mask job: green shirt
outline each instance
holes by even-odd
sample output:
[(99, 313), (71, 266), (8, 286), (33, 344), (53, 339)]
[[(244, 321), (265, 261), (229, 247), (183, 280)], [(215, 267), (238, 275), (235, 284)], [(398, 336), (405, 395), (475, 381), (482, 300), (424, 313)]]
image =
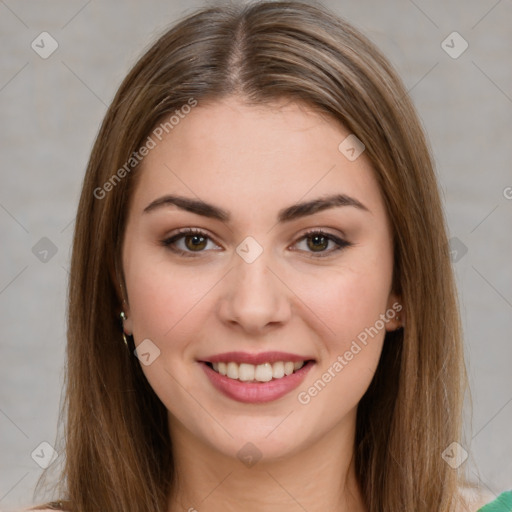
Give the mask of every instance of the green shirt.
[(512, 489), (511, 491), (507, 491), (500, 494), (497, 499), (479, 509), (478, 512), (512, 512)]

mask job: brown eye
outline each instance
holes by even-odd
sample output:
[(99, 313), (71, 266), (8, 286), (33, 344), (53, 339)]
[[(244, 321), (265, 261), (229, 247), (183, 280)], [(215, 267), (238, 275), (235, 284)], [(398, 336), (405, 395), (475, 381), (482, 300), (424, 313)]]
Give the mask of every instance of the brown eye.
[(207, 238), (201, 235), (186, 235), (184, 238), (186, 247), (194, 252), (197, 248), (197, 250), (201, 250), (205, 248), (207, 244)]
[(329, 243), (329, 239), (323, 235), (315, 234), (307, 237), (308, 243), (308, 247), (315, 252), (322, 251), (326, 249)]
[(203, 252), (209, 252), (205, 250), (209, 243), (218, 248), (218, 247), (205, 232), (197, 229), (187, 228), (174, 235), (169, 238), (162, 241), (162, 245), (169, 248), (172, 251), (180, 255), (187, 256), (192, 256), (199, 255)]
[[(300, 248), (300, 250), (307, 253), (312, 257), (322, 257), (329, 256), (334, 253), (345, 248), (353, 245), (353, 244), (334, 235), (323, 231), (316, 230), (306, 233), (296, 244), (305, 243), (306, 248)], [(328, 250), (329, 244), (332, 244), (330, 250)]]

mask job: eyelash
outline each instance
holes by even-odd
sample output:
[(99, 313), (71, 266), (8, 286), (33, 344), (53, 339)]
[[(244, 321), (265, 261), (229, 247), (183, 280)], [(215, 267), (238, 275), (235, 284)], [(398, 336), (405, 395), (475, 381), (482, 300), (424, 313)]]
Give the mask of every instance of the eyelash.
[[(313, 229), (303, 234), (301, 237), (296, 243), (305, 239), (318, 235), (327, 239), (335, 243), (337, 247), (330, 251), (310, 252), (310, 257), (315, 258), (320, 258), (327, 257), (336, 252), (353, 245), (353, 244), (336, 236), (321, 230)], [(195, 228), (186, 228), (181, 230), (176, 234), (162, 241), (162, 245), (169, 248), (172, 251), (180, 255), (187, 257), (197, 257), (205, 250), (195, 253), (192, 251), (184, 251), (172, 246), (176, 241), (187, 236), (193, 236), (195, 235), (203, 237), (209, 240), (212, 240), (210, 236), (205, 232)]]

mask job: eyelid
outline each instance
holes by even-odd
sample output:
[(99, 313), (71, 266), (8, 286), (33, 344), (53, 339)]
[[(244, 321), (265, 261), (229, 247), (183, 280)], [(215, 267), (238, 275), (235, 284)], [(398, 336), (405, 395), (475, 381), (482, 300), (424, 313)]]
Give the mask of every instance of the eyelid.
[(195, 235), (204, 237), (216, 245), (219, 246), (213, 237), (205, 230), (201, 228), (194, 228), (188, 227), (186, 228), (182, 228), (173, 233), (162, 240), (161, 244), (165, 247), (169, 248), (173, 252), (179, 255), (182, 255), (186, 257), (195, 257), (200, 256), (202, 252), (206, 253), (210, 251), (199, 251), (196, 253), (193, 251), (185, 251), (171, 246), (179, 240), (187, 236), (191, 236)]
[(320, 228), (311, 228), (302, 233), (292, 245), (295, 245), (309, 236), (318, 235), (325, 237), (327, 240), (332, 241), (336, 244), (335, 248), (328, 251), (321, 251), (317, 252), (311, 251), (306, 251), (294, 250), (298, 252), (305, 252), (307, 256), (315, 259), (326, 258), (346, 248), (353, 246), (354, 244), (348, 241), (345, 237), (345, 235), (339, 236), (329, 232), (326, 228), (318, 227)]
[[(311, 252), (294, 249), (294, 251), (306, 253), (310, 257), (318, 259), (327, 257), (341, 250), (355, 245), (345, 239), (344, 235), (340, 236), (331, 233), (325, 228), (311, 228), (302, 233), (289, 247), (292, 247), (310, 236), (319, 235), (336, 244), (335, 248), (328, 251)], [(188, 227), (180, 229), (161, 241), (162, 246), (169, 248), (174, 253), (188, 257), (196, 257), (201, 256), (201, 253), (206, 253), (211, 252), (206, 250), (198, 251), (184, 251), (172, 246), (176, 241), (188, 236), (198, 235), (212, 241), (215, 245), (220, 246), (215, 240), (206, 230), (199, 228), (194, 228)]]

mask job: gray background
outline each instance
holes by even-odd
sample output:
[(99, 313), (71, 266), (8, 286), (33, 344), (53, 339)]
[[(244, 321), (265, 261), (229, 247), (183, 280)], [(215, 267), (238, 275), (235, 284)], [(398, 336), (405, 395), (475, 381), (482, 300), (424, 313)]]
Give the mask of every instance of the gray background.
[[(2, 117), (0, 179), (0, 221), (2, 240), (0, 275), (0, 509), (30, 505), (34, 485), (41, 471), (30, 455), (43, 440), (54, 445), (63, 375), (65, 340), (65, 303), (73, 220), (86, 162), (95, 134), (120, 81), (139, 55), (171, 22), (205, 2), (189, 1), (30, 1), (0, 0), (0, 110)], [(472, 427), (467, 413), (465, 449), (471, 454), (464, 466), (470, 477), (495, 494), (512, 487), (512, 264), (512, 188), (512, 94), (512, 4), (511, 0), (453, 1), (370, 1), (325, 1), (327, 5), (352, 22), (378, 44), (399, 71), (414, 100), (431, 141), (444, 198), (449, 227), (458, 261), (454, 263), (458, 284), (474, 408)], [(31, 43), (42, 31), (48, 31), (60, 46), (48, 59), (42, 59), (31, 47)], [(467, 50), (456, 59), (446, 53), (440, 43), (455, 30), (470, 44)], [(37, 252), (51, 247), (45, 237), (58, 249), (55, 255)], [(456, 40), (447, 39), (454, 52), (462, 47)]]

